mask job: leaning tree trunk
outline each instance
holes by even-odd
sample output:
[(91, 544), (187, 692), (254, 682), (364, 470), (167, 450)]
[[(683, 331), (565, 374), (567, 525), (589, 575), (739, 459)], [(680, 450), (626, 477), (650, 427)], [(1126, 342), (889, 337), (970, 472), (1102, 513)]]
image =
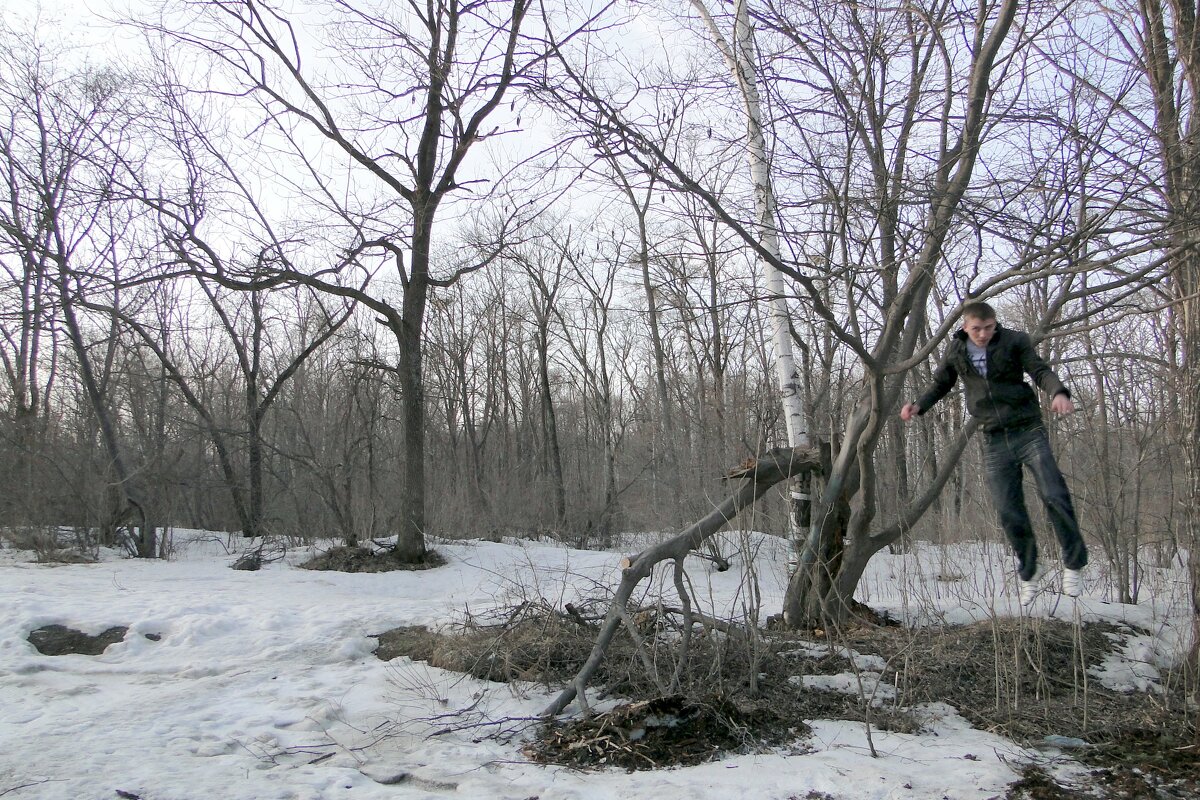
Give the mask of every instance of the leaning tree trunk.
[(668, 559), (675, 562), (675, 584), (683, 611), (682, 636), (679, 661), (674, 671), (673, 687), (682, 672), (693, 625), (704, 616), (694, 612), (682, 573), (685, 558), (779, 482), (800, 474), (810, 474), (821, 469), (821, 457), (813, 449), (777, 449), (731, 473), (729, 478), (742, 480), (730, 496), (703, 518), (667, 541), (646, 550), (630, 559), (590, 655), (574, 679), (543, 712), (547, 717), (559, 714), (576, 698), (584, 712), (590, 710), (585, 696), (588, 683), (603, 660), (608, 648), (623, 623), (632, 637), (639, 641), (635, 625), (630, 619), (629, 599), (640, 582), (650, 576), (655, 566)]

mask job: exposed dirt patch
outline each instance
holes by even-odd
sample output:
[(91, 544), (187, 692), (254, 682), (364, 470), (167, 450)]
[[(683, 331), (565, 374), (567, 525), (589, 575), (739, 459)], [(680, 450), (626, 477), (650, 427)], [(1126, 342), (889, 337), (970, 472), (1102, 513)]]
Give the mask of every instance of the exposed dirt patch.
[(968, 626), (917, 630), (860, 628), (844, 635), (846, 646), (882, 656), (889, 663), (885, 678), (895, 685), (901, 705), (940, 701), (952, 704), (978, 727), (999, 732), (1014, 739), (1031, 742), (1050, 734), (1086, 738), (1128, 721), (1130, 713), (1145, 708), (1145, 698), (1105, 690), (1088, 671), (1100, 666), (1115, 649), (1122, 630), (1107, 623), (1091, 623), (1077, 627), (1061, 621), (1000, 618)]
[[(678, 612), (648, 607), (631, 614), (638, 636), (619, 631), (590, 686), (590, 696), (630, 697), (631, 704), (589, 719), (543, 726), (529, 747), (530, 758), (578, 767), (618, 766), (633, 769), (672, 766), (803, 739), (807, 719), (838, 719), (869, 722), (874, 728), (918, 733), (923, 718), (915, 709), (934, 700), (952, 705), (974, 725), (1036, 747), (1051, 735), (1084, 739), (1090, 746), (1070, 754), (1097, 769), (1090, 791), (1095, 798), (1200, 797), (1197, 725), (1178, 692), (1126, 694), (1105, 689), (1089, 671), (1101, 665), (1128, 631), (1106, 624), (1075, 625), (1057, 620), (997, 619), (971, 626), (911, 630), (888, 625), (866, 625), (816, 638), (775, 630), (752, 635), (733, 626), (723, 631), (696, 625), (688, 657), (673, 685), (681, 641)], [(532, 681), (557, 689), (571, 681), (591, 652), (607, 602), (598, 601), (560, 610), (542, 600), (496, 611), (453, 630), (400, 629), (380, 635), (379, 658), (408, 657), (492, 681)], [(1060, 786), (1047, 774), (1031, 770), (1013, 788), (1013, 798), (1078, 797), (1078, 789)], [(850, 693), (803, 687), (799, 677), (823, 675), (849, 676)], [(670, 707), (674, 725), (647, 726), (638, 722)], [(870, 693), (876, 680), (885, 691)]]
[(120, 626), (112, 627), (95, 636), (64, 626), (55, 624), (42, 627), (29, 632), (28, 639), (41, 654), (51, 656), (71, 654), (100, 655), (111, 645), (123, 641), (129, 628)]
[(54, 550), (40, 551), (36, 554), (38, 563), (51, 564), (92, 564), (98, 561), (96, 554), (86, 553), (76, 549), (52, 549)]
[(790, 724), (765, 703), (734, 703), (726, 699), (690, 700), (681, 696), (668, 696), (626, 704), (611, 711), (588, 718), (546, 725), (540, 735), (524, 748), (524, 753), (536, 762), (561, 764), (583, 769), (614, 766), (632, 770), (656, 768), (664, 764), (681, 765), (699, 764), (730, 753), (754, 751), (807, 735), (808, 726)]
[(1190, 800), (1200, 797), (1200, 739), (1194, 718), (1181, 722), (1179, 712), (1155, 720), (1159, 727), (1128, 728), (1091, 751), (1085, 752), (1080, 758), (1084, 763), (1102, 767), (1094, 773), (1097, 782), (1105, 788), (1107, 797), (1122, 798), (1176, 798)]
[(426, 626), (403, 626), (375, 635), (379, 640), (379, 644), (373, 653), (381, 660), (386, 661), (406, 656), (416, 661), (432, 662), (435, 657), (436, 647), (443, 637), (431, 631)]
[(1036, 766), (1030, 766), (1023, 769), (1021, 779), (1010, 785), (1005, 797), (1009, 800), (1077, 800), (1080, 796), (1078, 792), (1061, 786), (1041, 768)]
[[(872, 721), (875, 727), (914, 732), (920, 723), (905, 709), (872, 707), (867, 697), (839, 692), (804, 689), (789, 679), (812, 668), (835, 675), (848, 669), (846, 658), (828, 654), (805, 662), (772, 639), (711, 630), (697, 630), (682, 668), (677, 666), (680, 640), (668, 614), (650, 607), (632, 615), (641, 649), (630, 635), (618, 634), (593, 680), (595, 694), (632, 698), (634, 703), (588, 719), (543, 725), (528, 752), (532, 759), (580, 768), (607, 766), (641, 769), (690, 764), (733, 752), (744, 752), (798, 741), (807, 733), (806, 719), (828, 718)], [(421, 628), (400, 628), (380, 634), (377, 656), (385, 660), (403, 656), (486, 680), (536, 682), (555, 689), (571, 681), (590, 655), (598, 630), (599, 603), (583, 604), (559, 612), (545, 602), (530, 602), (474, 619), (458, 629), (437, 633)], [(670, 725), (639, 724), (639, 714), (655, 719), (664, 708), (673, 708)]]
[(433, 550), (426, 550), (421, 559), (415, 562), (401, 560), (393, 550), (373, 551), (365, 548), (341, 546), (322, 553), (299, 565), (303, 569), (348, 572), (382, 572), (402, 570), (423, 570), (443, 566), (446, 562), (443, 556)]
[[(884, 675), (896, 685), (898, 701), (907, 704), (940, 700), (954, 706), (972, 724), (1029, 745), (1042, 745), (1048, 735), (1081, 739), (1090, 745), (1071, 752), (1073, 758), (1100, 769), (1093, 774), (1092, 796), (1106, 798), (1200, 798), (1200, 732), (1180, 690), (1171, 688), (1155, 693), (1125, 693), (1104, 688), (1090, 671), (1101, 665), (1130, 631), (1108, 623), (1089, 623), (1078, 626), (1058, 620), (1004, 618), (963, 627), (913, 631), (855, 631), (846, 637), (848, 645), (889, 659), (889, 672)], [(1009, 797), (1042, 800), (1079, 796), (1078, 788), (1061, 786), (1044, 772), (1030, 769), (1011, 790)]]

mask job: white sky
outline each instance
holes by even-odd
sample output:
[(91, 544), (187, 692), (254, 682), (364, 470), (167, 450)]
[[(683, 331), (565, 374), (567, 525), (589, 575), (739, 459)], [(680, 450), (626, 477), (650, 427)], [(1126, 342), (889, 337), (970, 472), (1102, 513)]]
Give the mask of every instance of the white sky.
[(108, 20), (126, 13), (126, 9), (150, 5), (142, 0), (6, 0), (0, 7), (0, 15), (7, 24), (20, 30), (31, 28), (35, 20), (42, 22), (57, 35), (67, 37), (67, 44), (101, 54), (105, 58), (117, 58), (128, 55), (131, 47), (137, 47), (136, 39), (128, 32), (112, 25)]

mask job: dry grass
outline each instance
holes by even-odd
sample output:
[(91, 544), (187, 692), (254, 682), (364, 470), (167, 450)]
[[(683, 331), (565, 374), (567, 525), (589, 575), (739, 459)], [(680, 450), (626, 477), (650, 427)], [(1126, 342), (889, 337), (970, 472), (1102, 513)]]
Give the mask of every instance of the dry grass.
[[(1048, 735), (1083, 738), (1092, 746), (1074, 755), (1096, 769), (1096, 797), (1200, 797), (1196, 723), (1181, 698), (1170, 692), (1126, 694), (1103, 688), (1087, 671), (1100, 665), (1128, 631), (1106, 624), (1074, 625), (1054, 620), (998, 619), (963, 627), (912, 629), (866, 625), (818, 641), (778, 630), (754, 636), (697, 628), (677, 692), (664, 694), (679, 655), (678, 616), (658, 607), (634, 612), (643, 654), (624, 631), (615, 639), (590, 688), (593, 697), (619, 696), (631, 702), (585, 719), (543, 724), (525, 751), (532, 759), (580, 768), (616, 766), (635, 770), (689, 764), (723, 755), (793, 744), (802, 739), (809, 719), (839, 719), (866, 722), (875, 728), (913, 733), (920, 730), (919, 704), (935, 701), (949, 703), (976, 726), (1025, 743), (1038, 744)], [(556, 689), (571, 681), (592, 650), (604, 601), (561, 611), (539, 600), (474, 618), (452, 632), (402, 628), (380, 635), (379, 658), (405, 656), (485, 680), (534, 682)], [(861, 673), (867, 686), (874, 677), (896, 688), (895, 697), (873, 702), (870, 696), (798, 687), (793, 676), (855, 673), (848, 650), (885, 659), (886, 670)], [(1052, 778), (1031, 772), (1015, 786), (1013, 797), (1056, 797)]]
[(479, 679), (506, 683), (518, 681), (557, 685), (569, 679), (580, 667), (590, 651), (594, 635), (592, 629), (526, 604), (509, 611), (507, 620), (500, 622), (477, 620), (453, 631), (437, 633), (420, 626), (393, 629), (378, 635), (380, 643), (375, 655), (384, 660), (405, 656), (439, 668), (470, 675)]
[[(1050, 735), (1082, 739), (1090, 746), (1071, 752), (1080, 761), (1097, 769), (1093, 776), (1098, 798), (1192, 798), (1200, 796), (1200, 730), (1181, 690), (1166, 688), (1157, 693), (1115, 691), (1104, 687), (1089, 673), (1117, 649), (1120, 640), (1134, 631), (1106, 623), (1075, 625), (1057, 620), (1001, 618), (963, 627), (911, 631), (879, 630), (848, 636), (849, 645), (890, 658), (895, 670), (890, 676), (904, 704), (941, 700), (953, 706), (975, 726), (1026, 744), (1040, 744)], [(1077, 796), (1034, 769), (1013, 787), (1013, 798), (1051, 798)]]
[(45, 526), (17, 526), (0, 529), (0, 542), (15, 550), (34, 552), (37, 563), (50, 564), (70, 564), (93, 563), (97, 562), (96, 546), (90, 535), (85, 531), (73, 531)]
[[(635, 702), (587, 719), (543, 725), (537, 741), (526, 752), (536, 760), (580, 767), (617, 766), (635, 769), (688, 764), (734, 752), (752, 751), (797, 741), (807, 731), (806, 718), (871, 719), (877, 727), (914, 732), (920, 725), (904, 710), (874, 708), (861, 696), (831, 691), (802, 690), (787, 679), (813, 666), (788, 653), (788, 642), (777, 637), (757, 639), (711, 630), (696, 633), (675, 694), (664, 696), (680, 655), (676, 616), (653, 608), (634, 612), (644, 656), (628, 635), (618, 634), (593, 680), (594, 695), (630, 698)], [(485, 680), (534, 682), (557, 689), (573, 679), (590, 654), (598, 632), (596, 604), (561, 612), (544, 603), (526, 602), (486, 618), (475, 618), (458, 629), (439, 633), (422, 628), (397, 628), (379, 635), (378, 657), (385, 660), (403, 656)], [(662, 704), (676, 707), (675, 724), (658, 726), (631, 722), (640, 712), (656, 717)], [(835, 675), (847, 670), (846, 660), (832, 656), (822, 659), (820, 670)], [(643, 729), (643, 738), (631, 740), (620, 732)]]

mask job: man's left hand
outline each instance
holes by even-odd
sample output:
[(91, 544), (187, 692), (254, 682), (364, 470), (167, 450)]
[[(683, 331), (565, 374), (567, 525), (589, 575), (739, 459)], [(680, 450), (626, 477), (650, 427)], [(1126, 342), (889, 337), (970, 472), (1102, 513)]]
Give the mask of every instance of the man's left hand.
[(1062, 415), (1073, 413), (1075, 409), (1072, 401), (1069, 396), (1063, 393), (1059, 393), (1052, 398), (1051, 409), (1056, 413)]

